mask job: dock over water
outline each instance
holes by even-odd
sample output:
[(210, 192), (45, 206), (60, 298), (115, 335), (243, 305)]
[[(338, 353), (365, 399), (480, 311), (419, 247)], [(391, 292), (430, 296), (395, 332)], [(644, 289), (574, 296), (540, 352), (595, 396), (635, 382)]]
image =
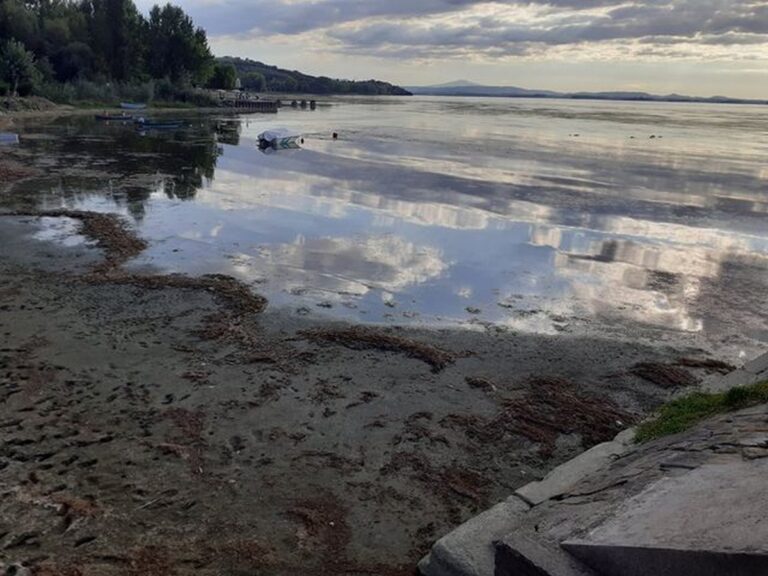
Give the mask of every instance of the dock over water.
[(242, 98), (229, 98), (221, 100), (226, 107), (239, 109), (239, 111), (257, 113), (277, 113), (279, 108), (278, 101), (272, 100), (257, 100)]

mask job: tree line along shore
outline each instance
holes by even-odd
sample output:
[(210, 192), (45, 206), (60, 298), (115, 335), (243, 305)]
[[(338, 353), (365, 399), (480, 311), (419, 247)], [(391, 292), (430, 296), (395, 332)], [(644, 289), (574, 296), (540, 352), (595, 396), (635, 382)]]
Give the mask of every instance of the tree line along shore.
[(217, 105), (217, 97), (209, 89), (233, 89), (237, 87), (258, 92), (283, 92), (333, 94), (408, 95), (402, 88), (380, 81), (351, 81), (311, 76), (240, 58), (215, 58), (210, 48), (205, 30), (197, 26), (182, 8), (170, 4), (154, 6), (145, 17), (131, 0), (0, 0), (0, 96), (39, 96), (60, 104), (90, 103), (105, 104), (123, 101), (148, 102), (181, 102), (199, 106)]

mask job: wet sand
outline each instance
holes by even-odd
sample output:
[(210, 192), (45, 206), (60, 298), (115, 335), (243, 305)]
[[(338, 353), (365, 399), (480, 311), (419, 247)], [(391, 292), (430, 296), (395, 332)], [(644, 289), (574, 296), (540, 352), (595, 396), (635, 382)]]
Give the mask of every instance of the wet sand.
[(602, 441), (714, 367), (690, 368), (691, 357), (705, 357), (699, 349), (645, 346), (628, 341), (443, 330), (365, 328), (301, 318), (282, 310), (240, 310), (207, 285), (92, 278), (105, 264), (104, 250), (86, 245), (67, 247), (29, 239), (38, 218), (3, 215), (0, 230), (0, 306), (2, 375), (0, 423), (3, 433), (0, 521), (3, 558), (46, 567), (42, 574), (408, 574), (432, 541), (458, 523), (590, 445)]
[(634, 326), (577, 335), (540, 336), (493, 329), (425, 329), (352, 325), (268, 307), (251, 289), (227, 277), (141, 276), (124, 272), (122, 262), (145, 246), (128, 225), (84, 213), (49, 212), (42, 217), (67, 224), (84, 235), (83, 243), (42, 242), (31, 237), (42, 228), (34, 209), (11, 214), (13, 187), (9, 177), (0, 191), (6, 211), (0, 218), (0, 495), (0, 561), (23, 561), (45, 576), (229, 574), (406, 575), (437, 537), (585, 448), (607, 439), (683, 388), (695, 386), (703, 376), (739, 362), (734, 354), (715, 355), (690, 334), (673, 339), (652, 328)]

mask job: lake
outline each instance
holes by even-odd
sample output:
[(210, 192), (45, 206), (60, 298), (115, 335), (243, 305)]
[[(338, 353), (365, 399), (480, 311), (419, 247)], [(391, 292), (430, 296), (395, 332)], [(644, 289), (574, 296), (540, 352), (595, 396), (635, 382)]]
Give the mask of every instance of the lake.
[[(84, 116), (21, 123), (21, 152), (47, 175), (18, 187), (13, 201), (38, 208), (67, 207), (124, 213), (150, 242), (150, 248), (129, 266), (192, 274), (227, 273), (247, 281), (275, 305), (291, 307), (299, 314), (315, 314), (375, 323), (487, 326), (550, 334), (599, 319), (687, 333), (744, 334), (759, 341), (768, 341), (765, 295), (768, 273), (768, 115), (765, 107), (751, 106), (589, 101), (419, 97), (415, 98), (350, 98), (323, 99), (316, 111), (283, 108), (277, 116), (184, 115), (191, 128), (142, 134), (129, 125), (104, 125)], [(273, 126), (299, 129), (306, 139), (302, 149), (263, 153), (257, 149), (257, 134)], [(72, 230), (55, 227), (41, 232), (41, 238), (67, 236)]]

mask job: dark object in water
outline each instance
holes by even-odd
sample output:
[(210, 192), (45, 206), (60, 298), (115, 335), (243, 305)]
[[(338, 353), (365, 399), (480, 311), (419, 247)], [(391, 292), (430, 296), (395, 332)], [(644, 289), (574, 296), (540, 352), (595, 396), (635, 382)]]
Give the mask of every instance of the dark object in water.
[(147, 120), (143, 118), (139, 118), (134, 121), (138, 129), (173, 129), (180, 128), (184, 125), (182, 121), (172, 120), (157, 121)]
[(133, 116), (125, 113), (115, 114), (104, 113), (95, 115), (95, 119), (101, 121), (119, 121), (124, 122), (133, 120)]
[(339, 135), (338, 134), (337, 132), (333, 132), (332, 136), (333, 140), (338, 140)]

